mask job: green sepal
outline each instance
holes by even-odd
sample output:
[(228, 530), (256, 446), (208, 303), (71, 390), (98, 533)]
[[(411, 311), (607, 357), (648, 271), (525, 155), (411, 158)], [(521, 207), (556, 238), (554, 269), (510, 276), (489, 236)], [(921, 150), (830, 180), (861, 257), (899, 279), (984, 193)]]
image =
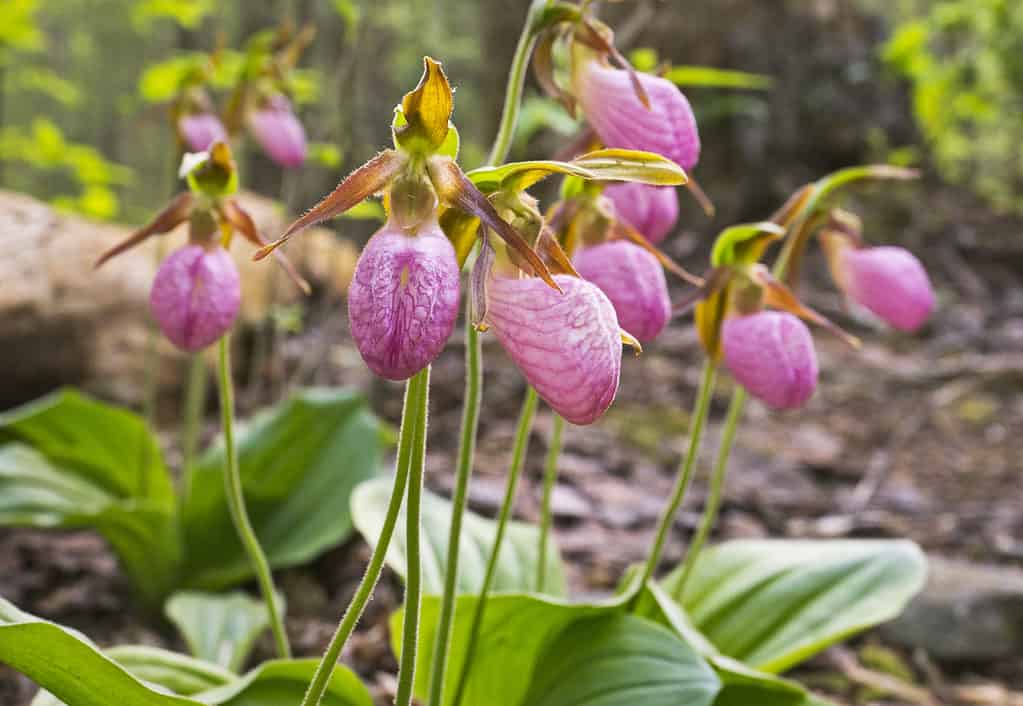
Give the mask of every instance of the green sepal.
[(184, 177), (193, 193), (213, 199), (217, 199), (235, 194), (238, 190), (239, 183), (237, 169), (230, 147), (227, 143), (217, 142), (209, 151), (204, 158), (187, 155), (183, 158), (180, 176)]
[[(428, 156), (451, 148), (448, 139), (451, 128), (451, 117), (453, 110), (453, 92), (440, 63), (429, 57), (424, 57), (424, 71), (419, 83), (414, 90), (405, 95), (400, 106), (396, 108), (392, 129), (395, 145), (411, 155)], [(457, 134), (455, 144), (455, 154), (443, 153), (453, 157), (457, 156)]]
[(785, 229), (777, 224), (765, 221), (756, 223), (738, 225), (725, 230), (717, 237), (711, 256), (711, 264), (716, 267), (734, 265), (749, 265), (758, 262), (769, 244), (785, 236)]

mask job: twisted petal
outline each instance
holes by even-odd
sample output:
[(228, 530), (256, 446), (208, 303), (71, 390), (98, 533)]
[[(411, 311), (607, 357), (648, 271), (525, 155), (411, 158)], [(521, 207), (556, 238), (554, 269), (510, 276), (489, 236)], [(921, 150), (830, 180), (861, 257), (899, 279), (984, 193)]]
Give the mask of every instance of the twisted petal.
[(438, 356), (452, 332), (458, 311), (459, 291), (459, 268), (453, 247), (435, 222), (421, 228), (416, 235), (411, 235), (388, 223), (371, 238), (360, 256), (349, 291), (348, 307), (351, 330), (359, 351), (369, 367), (379, 376), (393, 380), (407, 379), (424, 368)]
[(695, 118), (688, 100), (675, 85), (666, 79), (648, 74), (638, 74), (638, 78), (649, 99), (650, 109), (646, 108), (637, 96), (627, 71), (614, 68), (600, 61), (591, 60), (578, 67), (575, 77), (576, 96), (587, 119), (607, 147), (634, 149), (654, 152), (670, 159), (689, 172), (700, 160), (700, 140)]
[(839, 255), (840, 281), (849, 297), (895, 328), (906, 331), (915, 331), (925, 323), (934, 309), (935, 299), (931, 283), (924, 267), (916, 257), (904, 248), (891, 246), (884, 246), (861, 249), (847, 248)]
[(254, 112), (250, 118), (249, 125), (253, 136), (270, 158), (280, 166), (287, 168), (296, 168), (302, 166), (306, 158), (307, 153), (306, 134), (303, 126), (293, 112), (287, 98), (277, 95), (264, 107)]
[(613, 241), (580, 250), (574, 258), (574, 264), (582, 277), (597, 285), (613, 304), (620, 326), (642, 342), (651, 341), (661, 333), (671, 316), (671, 303), (663, 269), (654, 256), (633, 243), (622, 241)]
[(818, 381), (818, 364), (811, 334), (805, 324), (795, 316), (786, 312), (761, 311), (754, 314), (730, 318), (725, 321), (722, 332), (724, 361), (734, 377), (748, 392), (774, 408), (791, 409), (800, 407), (812, 396)]
[(494, 331), (498, 339), (529, 382), (554, 410), (571, 423), (582, 425), (594, 422), (606, 411), (615, 397), (619, 384), (622, 346), (617, 318), (611, 303), (598, 287), (584, 280), (566, 275), (555, 275), (554, 279), (565, 293), (559, 293), (537, 278), (494, 278), (489, 285), (486, 322)]
[(237, 315), (241, 299), (239, 274), (229, 254), (220, 246), (207, 249), (198, 245), (188, 245), (177, 251), (163, 261), (154, 280), (150, 297), (151, 310), (161, 329), (170, 341), (180, 348), (190, 352), (199, 351), (217, 340), (230, 329)]
[(638, 183), (626, 182), (605, 187), (604, 194), (612, 202), (617, 217), (625, 222), (643, 235), (653, 244), (661, 244), (676, 225), (679, 215), (679, 204), (674, 187), (652, 186)]
[(178, 130), (182, 139), (188, 147), (190, 152), (204, 152), (210, 148), (213, 143), (228, 140), (227, 132), (221, 120), (214, 113), (197, 113), (183, 116), (178, 120)]

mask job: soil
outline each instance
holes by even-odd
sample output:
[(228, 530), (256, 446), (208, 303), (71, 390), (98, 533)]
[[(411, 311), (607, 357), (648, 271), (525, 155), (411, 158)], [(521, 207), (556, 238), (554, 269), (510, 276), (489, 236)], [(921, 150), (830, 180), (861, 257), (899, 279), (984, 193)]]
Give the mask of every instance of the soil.
[[(817, 332), (821, 371), (820, 390), (805, 410), (781, 414), (751, 402), (733, 459), (717, 537), (910, 537), (930, 552), (988, 563), (1023, 564), (1023, 513), (1016, 490), (1023, 454), (1023, 258), (1016, 222), (986, 216), (959, 193), (930, 189), (938, 214), (913, 218), (901, 241), (918, 244), (940, 295), (940, 308), (927, 329), (915, 337), (891, 333), (847, 312), (822, 275), (821, 263), (811, 260), (802, 296), (865, 340), (859, 352), (823, 332)], [(643, 557), (686, 441), (688, 414), (700, 376), (701, 354), (690, 323), (677, 322), (639, 358), (625, 359), (619, 397), (606, 417), (593, 427), (567, 429), (556, 507), (558, 540), (576, 595), (611, 591), (625, 568)], [(0, 530), (0, 594), (32, 613), (78, 628), (102, 645), (143, 643), (184, 647), (162, 620), (138, 613), (126, 583), (105, 543), (92, 533)], [(378, 413), (396, 424), (400, 409), (401, 387), (371, 379), (352, 346), (340, 302), (314, 303), (306, 330), (280, 342), (266, 383), (242, 402), (250, 411), (288, 384), (351, 384), (368, 388)], [(361, 575), (368, 548), (354, 538), (308, 566), (278, 573), (289, 604), (288, 627), (297, 655), (319, 655)], [(502, 489), (524, 382), (489, 335), (484, 350), (487, 374), (471, 503), (477, 511), (493, 513)], [(462, 388), (462, 338), (458, 332), (433, 370), (428, 486), (449, 493), (456, 450)], [(1023, 658), (962, 668), (936, 666), (918, 656), (901, 655), (925, 689), (943, 690), (942, 703), (1010, 703), (1009, 692), (1023, 691)], [(344, 659), (373, 685), (384, 704), (396, 665), (386, 639), (386, 618), (401, 600), (400, 583), (387, 572)], [(521, 518), (535, 519), (551, 413), (540, 407), (516, 510)], [(838, 674), (832, 654), (815, 659), (801, 674), (835, 698), (849, 702), (904, 703), (860, 688)], [(666, 548), (665, 567), (678, 561), (705, 498), (705, 463)], [(0, 666), (0, 704), (27, 705), (35, 688), (24, 678)], [(695, 269), (706, 257), (706, 237), (687, 232), (673, 242), (670, 251)], [(709, 462), (730, 391), (727, 375), (716, 394), (703, 460)], [(261, 642), (255, 659), (268, 657), (272, 649), (268, 639)], [(880, 638), (868, 635), (853, 646), (876, 645)], [(906, 206), (889, 202), (895, 222)], [(931, 223), (960, 223), (950, 232)]]

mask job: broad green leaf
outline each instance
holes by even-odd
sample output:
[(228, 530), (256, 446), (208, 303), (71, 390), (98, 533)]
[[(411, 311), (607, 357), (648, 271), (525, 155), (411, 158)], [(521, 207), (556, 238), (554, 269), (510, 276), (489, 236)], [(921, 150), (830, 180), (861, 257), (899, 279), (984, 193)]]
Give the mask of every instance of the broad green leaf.
[[(905, 541), (862, 541), (746, 540), (730, 542), (711, 548), (701, 555), (682, 593), (680, 602), (696, 627), (724, 654), (756, 669), (772, 673), (782, 672), (846, 637), (897, 616), (925, 582), (926, 560), (916, 544)], [(664, 589), (678, 600), (679, 570), (664, 579)]]
[(133, 706), (196, 706), (197, 702), (181, 697), (159, 693), (149, 688), (78, 633), (23, 612), (0, 597), (0, 661), (26, 676), (61, 701), (76, 706), (110, 706), (111, 699)]
[(627, 181), (658, 185), (684, 185), (687, 180), (685, 172), (673, 162), (657, 154), (634, 150), (612, 149), (602, 149), (581, 156), (569, 162), (545, 160), (510, 163), (499, 167), (485, 167), (471, 171), (467, 174), (481, 191), (489, 193), (502, 189), (517, 191), (526, 189), (552, 174), (564, 174), (590, 181)]
[[(346, 538), (352, 529), (348, 498), (356, 485), (377, 473), (381, 454), (379, 424), (362, 395), (351, 390), (311, 389), (299, 393), (279, 405), (256, 416), (239, 432), (237, 440), (241, 475), (251, 519), (272, 567), (284, 567), (303, 563)], [(183, 583), (189, 587), (215, 591), (250, 577), (252, 571), (231, 522), (223, 490), (224, 449), (220, 443), (203, 455), (193, 470), (190, 492), (181, 512), (186, 551)]]
[(633, 615), (613, 615), (578, 621), (562, 632), (545, 650), (534, 673), (530, 690), (523, 703), (532, 706), (614, 706), (620, 704), (642, 704), (646, 706), (712, 706), (722, 685), (715, 673), (699, 654), (676, 634), (655, 623)]
[(243, 665), (258, 635), (270, 625), (265, 603), (239, 592), (223, 595), (194, 592), (182, 592), (174, 595), (168, 600), (165, 609), (166, 616), (180, 631), (194, 657), (216, 664), (233, 671), (238, 671)]
[[(195, 695), (195, 700), (209, 706), (280, 706), (300, 703), (319, 663), (317, 659), (270, 660), (236, 680), (224, 686)], [(336, 665), (320, 706), (373, 706), (373, 699), (364, 684), (347, 667)]]
[(162, 687), (175, 694), (188, 697), (226, 685), (238, 679), (237, 675), (226, 669), (210, 662), (167, 650), (148, 646), (132, 646), (115, 647), (105, 650), (105, 654), (148, 685)]
[(692, 86), (745, 89), (764, 90), (770, 89), (774, 81), (771, 77), (763, 75), (736, 71), (718, 69), (710, 67), (685, 65), (674, 67), (663, 76), (679, 86)]
[[(493, 591), (498, 592), (528, 592), (534, 590), (537, 571), (539, 540), (538, 527), (511, 521), (506, 531), (494, 578)], [(422, 501), (422, 559), (423, 591), (428, 594), (442, 594), (449, 536), (452, 504), (448, 501), (425, 490)], [(463, 520), (458, 578), (458, 593), (478, 593), (482, 585), (488, 559), (492, 550), (496, 527), (493, 521), (467, 511)], [(383, 526), (385, 513), (393, 483), (388, 478), (379, 478), (362, 483), (351, 496), (353, 519), (358, 530), (371, 545), (375, 545)], [(565, 582), (563, 568), (557, 549), (549, 537), (545, 593), (561, 596), (565, 594)], [(400, 519), (387, 556), (387, 564), (403, 578), (406, 573), (404, 519)]]

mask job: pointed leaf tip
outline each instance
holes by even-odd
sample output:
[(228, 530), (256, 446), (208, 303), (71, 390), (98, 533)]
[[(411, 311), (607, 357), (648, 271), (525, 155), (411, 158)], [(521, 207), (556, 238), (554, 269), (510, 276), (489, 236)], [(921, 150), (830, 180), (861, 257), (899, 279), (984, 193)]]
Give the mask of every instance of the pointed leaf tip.
[(424, 71), (419, 83), (414, 90), (405, 95), (402, 102), (402, 111), (406, 124), (396, 129), (396, 138), (400, 145), (411, 151), (422, 151), (422, 145), (416, 143), (424, 142), (428, 152), (434, 152), (443, 145), (448, 135), (450, 119), (453, 111), (453, 91), (440, 63), (429, 57), (424, 57)]

